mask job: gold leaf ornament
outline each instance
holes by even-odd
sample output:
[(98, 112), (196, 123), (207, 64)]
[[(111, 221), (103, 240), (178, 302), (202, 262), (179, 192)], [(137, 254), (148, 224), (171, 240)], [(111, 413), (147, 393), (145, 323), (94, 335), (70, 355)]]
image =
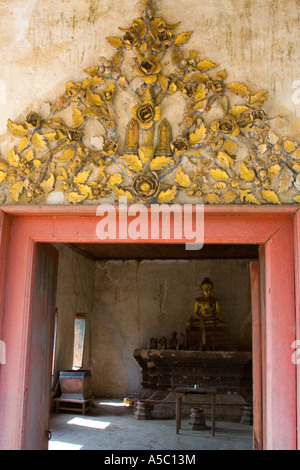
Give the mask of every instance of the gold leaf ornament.
[(209, 193), (204, 196), (205, 203), (206, 202), (210, 204), (220, 204), (220, 198), (218, 194), (214, 193)]
[(202, 60), (197, 64), (197, 68), (204, 71), (211, 70), (211, 69), (216, 67), (218, 66), (209, 60)]
[(108, 182), (108, 186), (109, 188), (113, 188), (114, 186), (118, 186), (123, 182), (123, 178), (122, 174), (118, 173), (111, 175)]
[(84, 121), (84, 117), (80, 109), (76, 108), (73, 108), (73, 120), (75, 128), (77, 128), (81, 126)]
[(34, 153), (32, 149), (28, 151), (25, 155), (25, 159), (27, 162), (31, 162), (34, 158)]
[(47, 145), (47, 144), (42, 135), (41, 135), (36, 132), (33, 136), (32, 138), (32, 142), (33, 144), (36, 149), (45, 150), (48, 148)]
[(260, 205), (260, 203), (254, 194), (249, 190), (245, 190), (239, 189), (240, 197), (240, 199), (242, 203), (246, 202), (254, 204)]
[(9, 168), (9, 165), (7, 161), (1, 158), (0, 159), (0, 169), (1, 171), (6, 170)]
[(281, 171), (281, 166), (279, 164), (275, 164), (270, 167), (268, 171), (268, 176), (270, 179), (272, 181), (279, 176), (279, 175)]
[(70, 147), (66, 149), (65, 149), (60, 157), (57, 157), (56, 160), (60, 162), (66, 163), (70, 163), (73, 158), (74, 158), (75, 154), (75, 150), (71, 147)]
[(77, 204), (81, 202), (87, 198), (87, 194), (80, 194), (74, 191), (67, 194), (67, 198), (68, 202), (73, 204)]
[(294, 152), (297, 146), (296, 145), (294, 141), (289, 139), (286, 139), (283, 143), (284, 150), (288, 153), (293, 152)]
[(256, 95), (251, 96), (250, 100), (250, 104), (254, 104), (260, 106), (262, 106), (264, 102), (265, 101), (267, 100), (266, 96), (267, 92), (266, 90), (260, 90), (260, 91), (255, 94)]
[(165, 191), (162, 191), (158, 194), (157, 201), (160, 204), (167, 203), (173, 201), (177, 193), (177, 188), (178, 187), (174, 186), (172, 188)]
[(209, 172), (210, 176), (212, 176), (215, 180), (220, 181), (224, 181), (229, 179), (228, 173), (223, 170), (219, 169), (211, 169)]
[(94, 93), (89, 89), (88, 89), (86, 93), (86, 97), (89, 103), (93, 104), (91, 105), (100, 106), (104, 104), (104, 103), (100, 96), (98, 94)]
[(274, 204), (280, 205), (281, 203), (277, 195), (274, 191), (270, 190), (263, 190), (262, 193), (261, 192), (263, 198), (268, 202)]
[(194, 96), (194, 100), (195, 102), (202, 101), (206, 98), (207, 94), (207, 90), (205, 86), (201, 85), (198, 85), (196, 92)]
[(81, 86), (82, 90), (86, 90), (91, 87), (94, 87), (104, 82), (104, 79), (100, 77), (96, 76), (92, 77), (90, 77), (84, 80)]
[(88, 179), (91, 172), (91, 170), (82, 170), (84, 171), (80, 171), (75, 177), (73, 181), (74, 184), (82, 184), (86, 183), (87, 179)]
[(127, 190), (123, 190), (123, 189), (116, 186), (113, 187), (113, 192), (116, 198), (118, 199), (121, 197), (125, 197), (127, 198), (127, 202), (134, 202), (135, 200), (132, 194)]
[(123, 42), (121, 38), (117, 37), (107, 37), (106, 40), (114, 47), (118, 48), (122, 48), (123, 46)]
[(19, 137), (23, 137), (27, 135), (28, 133), (28, 129), (27, 129), (23, 126), (15, 123), (13, 122), (9, 119), (7, 125), (8, 129), (11, 133), (14, 136)]
[(202, 123), (200, 127), (193, 133), (190, 134), (189, 139), (189, 145), (192, 147), (202, 142), (204, 139), (206, 135), (206, 127), (204, 123)]
[(240, 166), (240, 170), (241, 176), (245, 181), (250, 182), (254, 181), (255, 177), (255, 173), (254, 170), (251, 169), (246, 166), (244, 162), (242, 162)]
[(41, 189), (42, 187), (43, 192), (47, 194), (48, 193), (52, 191), (54, 186), (55, 180), (55, 178), (53, 174), (51, 173), (48, 178), (43, 181), (40, 185)]
[(127, 155), (123, 155), (120, 159), (122, 161), (132, 170), (139, 171), (141, 170), (143, 166), (141, 161), (136, 154), (128, 154)]
[(57, 140), (58, 136), (59, 135), (55, 132), (51, 132), (49, 133), (43, 134), (43, 138), (47, 139), (48, 140), (54, 141)]
[(231, 109), (230, 113), (236, 118), (238, 118), (242, 115), (241, 114), (249, 110), (249, 107), (244, 105), (234, 105)]
[(249, 99), (250, 97), (250, 93), (246, 86), (240, 83), (230, 83), (232, 84), (228, 84), (226, 88), (232, 93), (236, 95), (238, 95), (244, 98)]
[(7, 176), (7, 173), (1, 170), (0, 171), (0, 183), (4, 182)]
[(21, 141), (18, 148), (18, 152), (20, 152), (21, 153), (24, 149), (28, 147), (29, 143), (29, 138), (25, 136), (21, 139)]
[(293, 152), (292, 157), (294, 159), (300, 159), (300, 147), (299, 147)]
[(237, 193), (233, 191), (230, 191), (226, 192), (223, 196), (224, 200), (226, 204), (231, 204), (237, 197)]
[(225, 151), (222, 150), (218, 152), (218, 156), (217, 157), (218, 159), (221, 163), (222, 164), (228, 167), (229, 167), (234, 164), (234, 162), (233, 158), (228, 155)]
[(90, 67), (86, 69), (84, 69), (84, 72), (93, 77), (97, 75), (99, 71), (97, 66), (92, 66), (94, 67)]
[(144, 145), (139, 147), (138, 152), (139, 156), (144, 164), (148, 163), (152, 158), (154, 154), (154, 150), (153, 146)]
[(39, 168), (41, 166), (42, 162), (42, 161), (38, 159), (34, 159), (36, 160), (33, 160), (33, 164), (35, 168)]
[(227, 139), (226, 139), (223, 146), (224, 150), (231, 155), (232, 154), (233, 154), (237, 151), (238, 147), (237, 143), (231, 140)]
[(171, 164), (174, 164), (174, 160), (172, 158), (164, 156), (160, 156), (153, 158), (153, 159), (150, 163), (150, 168), (152, 171), (156, 170), (160, 170)]
[(157, 80), (157, 85), (161, 87), (162, 88), (162, 92), (165, 93), (168, 89), (169, 85), (169, 81), (168, 77), (164, 76), (165, 75), (160, 75)]
[(81, 195), (87, 196), (90, 199), (92, 199), (92, 190), (90, 186), (85, 184), (78, 184), (78, 189)]
[(19, 198), (23, 190), (24, 184), (22, 181), (20, 181), (16, 183), (11, 187), (10, 192), (14, 200), (17, 202), (19, 201)]
[(180, 186), (185, 188), (189, 188), (191, 184), (191, 182), (188, 174), (184, 173), (181, 166), (177, 169), (175, 180), (179, 185)]
[(175, 40), (175, 46), (180, 46), (187, 42), (192, 34), (193, 32), (192, 31), (188, 32), (182, 33), (178, 35), (177, 36)]
[(18, 154), (16, 153), (14, 148), (10, 148), (12, 149), (9, 152), (9, 154), (7, 160), (12, 167), (19, 167), (20, 165), (20, 158)]

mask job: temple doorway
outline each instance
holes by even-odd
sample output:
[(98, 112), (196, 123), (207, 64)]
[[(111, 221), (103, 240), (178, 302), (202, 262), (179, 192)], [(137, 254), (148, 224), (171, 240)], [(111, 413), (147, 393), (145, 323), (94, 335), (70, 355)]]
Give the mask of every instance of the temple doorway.
[[(136, 408), (139, 399), (147, 400), (152, 420), (175, 420), (175, 388), (179, 386), (192, 387), (214, 387), (217, 391), (217, 404), (216, 417), (217, 423), (229, 423), (240, 426), (240, 435), (249, 430), (253, 420), (252, 365), (252, 316), (250, 271), (252, 263), (258, 261), (258, 245), (206, 245), (200, 250), (188, 251), (183, 244), (53, 244), (59, 253), (55, 335), (52, 376), (52, 398), (60, 397), (60, 374), (69, 371), (91, 371), (90, 388), (98, 406), (90, 411), (92, 417), (100, 415), (106, 401), (123, 403), (129, 400), (133, 408), (127, 419), (134, 419), (138, 412)], [(208, 277), (213, 285), (213, 296), (218, 299), (220, 307), (219, 317), (226, 326), (229, 342), (225, 349), (223, 343), (198, 347), (187, 343), (187, 334), (191, 318), (194, 314), (194, 301), (202, 295), (202, 281)], [(192, 407), (198, 406), (197, 399), (183, 407), (183, 418), (188, 420)], [(210, 421), (210, 405), (202, 401), (206, 422)], [(148, 363), (141, 359), (141, 351), (144, 359), (146, 354), (150, 354)], [(157, 353), (155, 368), (147, 369), (149, 364), (154, 362)], [(78, 327), (80, 322), (85, 325), (83, 329)], [(252, 435), (248, 434), (252, 447)]]
[[(258, 449), (296, 449), (297, 395), (297, 365), (293, 360), (298, 312), (298, 253), (299, 214), (293, 209), (253, 208), (206, 208), (205, 246), (196, 259), (180, 258), (167, 250), (184, 248), (185, 240), (162, 240), (156, 245), (143, 238), (138, 244), (129, 239), (125, 240), (127, 256), (120, 260), (121, 244), (108, 241), (100, 243), (95, 231), (97, 224), (94, 207), (81, 209), (57, 208), (11, 208), (2, 213), (1, 275), (4, 280), (1, 301), (5, 308), (2, 317), (3, 342), (6, 346), (6, 363), (1, 369), (1, 444), (3, 448), (34, 449), (45, 448), (45, 436), (49, 438), (48, 415), (41, 418), (40, 410), (48, 410), (48, 393), (51, 383), (51, 366), (56, 372), (51, 385), (57, 384), (57, 372), (73, 369), (74, 349), (74, 322), (78, 320), (78, 331), (85, 331), (84, 349), (79, 335), (77, 353), (83, 350), (82, 367), (91, 371), (91, 388), (94, 388), (95, 369), (102, 357), (94, 357), (98, 346), (102, 345), (103, 356), (111, 365), (101, 375), (101, 386), (109, 382), (106, 372), (114, 371), (115, 364), (123, 366), (124, 375), (120, 374), (111, 389), (115, 390), (118, 383), (126, 384), (125, 395), (133, 393), (128, 384), (134, 383), (144, 388), (143, 368), (133, 356), (135, 350), (142, 348), (148, 350), (148, 342), (153, 338), (170, 340), (170, 335), (176, 330), (179, 336), (190, 317), (203, 277), (209, 277), (214, 285), (213, 295), (219, 299), (222, 318), (231, 332), (231, 326), (226, 313), (222, 289), (231, 277), (220, 269), (189, 269), (184, 273), (181, 268), (191, 262), (204, 263), (248, 263), (248, 295), (251, 289), (253, 380), (253, 448)], [(131, 295), (132, 302), (125, 311), (118, 307), (115, 318), (110, 314), (109, 306), (125, 305), (124, 299), (135, 284), (146, 300), (145, 289), (150, 287), (139, 275), (150, 274), (152, 268), (163, 263), (169, 268), (172, 263), (180, 264), (179, 284), (167, 281), (156, 269), (148, 298), (151, 307), (137, 325), (131, 314), (138, 304), (140, 313), (144, 311), (140, 295)], [(174, 299), (178, 292), (185, 294), (192, 284), (194, 288), (188, 304), (183, 306), (180, 326), (176, 326), (170, 321), (176, 318)], [(55, 363), (52, 356), (53, 340), (49, 335), (57, 307)], [(136, 250), (142, 248), (159, 249), (155, 256), (137, 256)], [(244, 254), (224, 256), (234, 245), (234, 250), (255, 249), (255, 254)], [(88, 323), (105, 314), (107, 320), (99, 330)], [(104, 250), (107, 255), (98, 257), (87, 252), (87, 248)], [(211, 254), (201, 258), (211, 248), (223, 251), (218, 260)], [(54, 302), (54, 280), (58, 269), (58, 285), (56, 302)], [(62, 261), (62, 250), (66, 251), (70, 262), (59, 264), (59, 256)], [(239, 331), (247, 331), (246, 325), (250, 320), (250, 315)], [(105, 331), (118, 332), (117, 336), (104, 335)], [(58, 304), (59, 298), (65, 294), (65, 304)], [(166, 316), (168, 305), (172, 305), (172, 314)], [(160, 306), (160, 317), (154, 307), (155, 303)], [(117, 263), (123, 263), (123, 268), (116, 269)], [(155, 315), (162, 321), (155, 324)], [(194, 273), (193, 284), (190, 279), (190, 273)], [(220, 282), (216, 274), (223, 273)], [(158, 324), (164, 325), (164, 331), (159, 329)], [(93, 307), (97, 296), (97, 310)], [(167, 382), (171, 378), (164, 374), (164, 378)], [(68, 306), (70, 317), (65, 314)], [(160, 355), (166, 350), (158, 349)], [(194, 354), (193, 350), (183, 352)], [(63, 331), (61, 341), (59, 331)], [(181, 351), (173, 350), (174, 355)]]

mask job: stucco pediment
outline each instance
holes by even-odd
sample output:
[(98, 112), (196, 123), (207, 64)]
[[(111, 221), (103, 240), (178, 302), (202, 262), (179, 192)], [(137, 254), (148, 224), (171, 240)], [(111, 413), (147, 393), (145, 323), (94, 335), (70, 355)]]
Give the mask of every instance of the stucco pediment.
[[(128, 203), (150, 203), (261, 204), (300, 204), (300, 147), (294, 139), (282, 136), (276, 127), (277, 120), (269, 117), (264, 107), (267, 97), (267, 90), (252, 89), (240, 82), (229, 80), (225, 69), (194, 50), (187, 50), (192, 31), (181, 31), (179, 24), (168, 24), (167, 19), (156, 16), (151, 1), (146, 1), (145, 15), (132, 21), (131, 26), (121, 28), (121, 34), (106, 38), (116, 51), (109, 59), (101, 57), (98, 64), (85, 69), (85, 78), (79, 82), (67, 81), (64, 95), (52, 103), (47, 117), (42, 117), (36, 112), (29, 113), (24, 122), (8, 121), (8, 130), (14, 139), (14, 143), (7, 155), (0, 159), (0, 195), (3, 204), (97, 204), (108, 201), (115, 202), (121, 197), (127, 197)], [(125, 104), (126, 112), (120, 118), (120, 103)]]

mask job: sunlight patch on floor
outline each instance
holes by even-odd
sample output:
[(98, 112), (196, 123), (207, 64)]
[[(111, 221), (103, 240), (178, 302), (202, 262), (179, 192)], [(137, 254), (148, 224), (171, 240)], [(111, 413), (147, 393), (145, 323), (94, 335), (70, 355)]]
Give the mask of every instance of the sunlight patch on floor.
[(106, 429), (112, 423), (96, 420), (87, 419), (79, 417), (76, 417), (67, 422), (67, 424), (76, 425), (90, 428), (99, 429)]
[(116, 402), (106, 401), (103, 401), (99, 402), (99, 405), (111, 406), (116, 407), (129, 407), (129, 405), (122, 402)]
[(82, 447), (82, 445), (78, 445), (65, 442), (57, 441), (50, 441), (49, 443), (48, 450), (80, 450)]

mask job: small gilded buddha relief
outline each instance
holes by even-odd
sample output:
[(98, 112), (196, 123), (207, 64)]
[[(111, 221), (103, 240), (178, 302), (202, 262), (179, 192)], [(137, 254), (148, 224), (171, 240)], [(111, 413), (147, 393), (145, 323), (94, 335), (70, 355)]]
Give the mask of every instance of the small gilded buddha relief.
[(138, 149), (139, 145), (139, 127), (138, 122), (134, 119), (132, 118), (129, 123), (127, 127), (126, 136), (126, 142), (124, 152), (127, 153), (137, 154)]
[(172, 154), (170, 147), (170, 144), (172, 140), (172, 130), (170, 125), (167, 119), (163, 119), (159, 127), (158, 134), (158, 143), (156, 151), (156, 155), (163, 155), (168, 156)]
[(227, 350), (231, 349), (229, 336), (226, 323), (220, 319), (220, 303), (218, 299), (212, 296), (213, 284), (207, 277), (201, 283), (202, 296), (194, 300), (194, 314), (186, 324), (186, 345), (187, 349)]

